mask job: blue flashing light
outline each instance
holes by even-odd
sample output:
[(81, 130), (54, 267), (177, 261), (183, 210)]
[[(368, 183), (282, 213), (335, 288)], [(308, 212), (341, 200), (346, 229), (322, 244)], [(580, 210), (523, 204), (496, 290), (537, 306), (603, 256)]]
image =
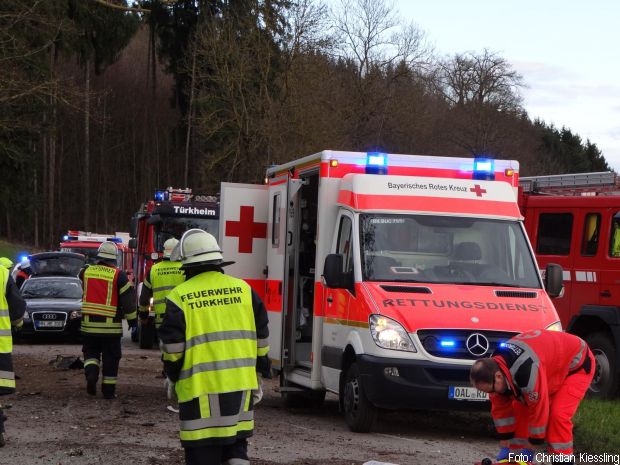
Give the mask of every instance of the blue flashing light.
[(444, 348), (453, 348), (456, 346), (456, 342), (454, 340), (448, 339), (442, 339), (440, 342), (440, 346)]
[(69, 240), (69, 236), (68, 235), (64, 235), (63, 238), (64, 241), (68, 241)]
[(473, 179), (478, 180), (494, 180), (495, 178), (494, 163), (493, 159), (478, 158), (474, 160)]
[(154, 197), (156, 201), (163, 201), (165, 200), (166, 192), (164, 191), (159, 191), (159, 190), (155, 192), (155, 197)]
[(117, 244), (122, 243), (122, 238), (116, 237), (111, 237), (113, 238), (108, 238), (107, 241), (117, 243)]
[(19, 261), (23, 263), (24, 262), (28, 261), (28, 255), (22, 255), (19, 257)]
[(508, 345), (504, 342), (501, 342), (499, 345), (500, 348), (504, 348)]
[(368, 152), (366, 160), (366, 170), (365, 170), (367, 174), (387, 174), (387, 154), (379, 152)]
[(374, 152), (371, 152), (367, 154), (367, 163), (368, 165), (379, 166), (385, 166), (387, 161), (386, 158), (386, 154)]

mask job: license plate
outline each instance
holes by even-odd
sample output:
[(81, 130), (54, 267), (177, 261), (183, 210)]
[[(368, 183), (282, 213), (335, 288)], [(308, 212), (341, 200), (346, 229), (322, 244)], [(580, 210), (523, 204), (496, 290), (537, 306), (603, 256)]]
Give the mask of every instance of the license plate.
[(473, 387), (469, 387), (449, 386), (448, 398), (456, 400), (475, 401), (484, 401), (488, 400), (488, 394)]
[(41, 328), (44, 327), (63, 327), (64, 323), (63, 321), (40, 321), (36, 322), (37, 327)]

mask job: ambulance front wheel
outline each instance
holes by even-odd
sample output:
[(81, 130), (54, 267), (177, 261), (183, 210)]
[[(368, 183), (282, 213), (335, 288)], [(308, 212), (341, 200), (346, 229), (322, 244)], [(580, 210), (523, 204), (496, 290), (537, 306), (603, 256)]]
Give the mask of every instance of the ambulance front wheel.
[(354, 432), (369, 432), (371, 429), (378, 415), (378, 409), (368, 399), (365, 394), (361, 381), (359, 369), (357, 364), (353, 363), (347, 371), (344, 385), (343, 402), (345, 418), (347, 424), (350, 430)]

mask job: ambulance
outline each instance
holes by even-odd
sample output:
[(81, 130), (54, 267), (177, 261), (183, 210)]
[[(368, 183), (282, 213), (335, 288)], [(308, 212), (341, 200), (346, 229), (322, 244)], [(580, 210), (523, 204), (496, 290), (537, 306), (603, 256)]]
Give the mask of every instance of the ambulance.
[(441, 408), (446, 409), (487, 409), (486, 395), (469, 386), (469, 369), (474, 360), (488, 355), (518, 332), (542, 328), (562, 330), (551, 299), (562, 292), (562, 268), (555, 264), (547, 265), (544, 281), (538, 269), (517, 203), (519, 162), (430, 156), (325, 151), (266, 170), (266, 185), (221, 183), (220, 243), (226, 260), (236, 261), (226, 272), (245, 279), (263, 298), (270, 317), (270, 356), (280, 377), (281, 393), (288, 402), (304, 397), (316, 404), (323, 400), (327, 391), (338, 395), (349, 428), (357, 432), (370, 431), (379, 409)]

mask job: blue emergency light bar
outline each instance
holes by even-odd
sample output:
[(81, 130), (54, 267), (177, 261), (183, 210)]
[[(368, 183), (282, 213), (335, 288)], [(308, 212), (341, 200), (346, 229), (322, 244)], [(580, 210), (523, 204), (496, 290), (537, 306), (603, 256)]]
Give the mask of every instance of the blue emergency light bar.
[(499, 347), (504, 348), (508, 345), (504, 342), (503, 342), (499, 344)]
[(116, 237), (111, 237), (113, 238), (108, 238), (107, 241), (119, 244), (122, 243), (122, 238)]
[(443, 339), (441, 340), (440, 341), (440, 346), (446, 348), (453, 348), (456, 346), (456, 342), (454, 340), (448, 339)]
[(157, 201), (163, 201), (167, 198), (166, 197), (167, 192), (158, 190), (155, 193), (154, 199)]
[(366, 168), (365, 170), (366, 174), (387, 174), (387, 154), (378, 152), (368, 152), (366, 162)]
[(495, 180), (494, 159), (478, 158), (474, 159), (473, 178), (475, 180)]
[(28, 255), (22, 255), (19, 257), (19, 261), (22, 263), (26, 262), (27, 260), (28, 262)]

